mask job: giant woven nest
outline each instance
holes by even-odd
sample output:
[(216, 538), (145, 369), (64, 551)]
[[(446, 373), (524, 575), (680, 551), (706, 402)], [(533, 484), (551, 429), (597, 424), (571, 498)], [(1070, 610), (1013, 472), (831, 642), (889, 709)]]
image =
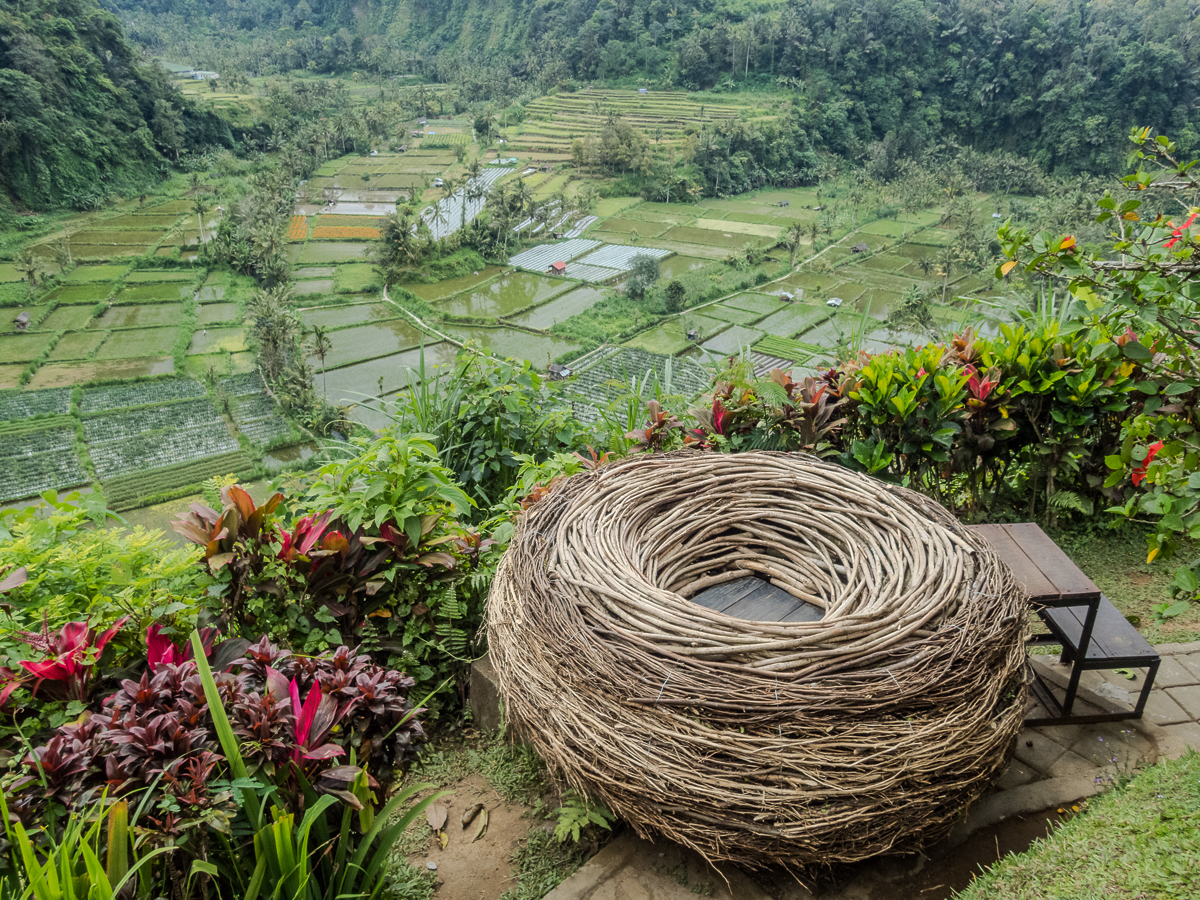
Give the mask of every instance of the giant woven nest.
[[(640, 456), (563, 480), (524, 514), (497, 574), (487, 606), (490, 648), (509, 720), (565, 782), (608, 806), (645, 836), (655, 831), (717, 860), (756, 865), (851, 862), (889, 851), (911, 850), (942, 837), (1006, 764), (1024, 711), (1023, 592), (989, 546), (932, 501), (804, 455), (760, 452), (731, 455), (682, 452)], [(821, 621), (790, 624), (744, 621), (701, 607), (688, 599), (707, 587), (753, 574), (765, 577), (794, 596), (824, 609)]]

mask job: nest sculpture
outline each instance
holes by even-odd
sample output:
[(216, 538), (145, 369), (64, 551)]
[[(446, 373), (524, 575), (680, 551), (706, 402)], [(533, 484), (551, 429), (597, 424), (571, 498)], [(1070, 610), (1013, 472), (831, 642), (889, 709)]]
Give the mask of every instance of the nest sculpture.
[[(636, 457), (561, 481), (525, 513), (495, 579), (487, 608), (490, 648), (509, 720), (563, 780), (612, 809), (644, 835), (656, 831), (707, 856), (752, 865), (852, 862), (885, 852), (915, 849), (946, 834), (962, 810), (980, 795), (1007, 762), (1025, 706), (1024, 593), (989, 547), (934, 502), (804, 455), (761, 452), (732, 455), (683, 452)], [(825, 611), (820, 621), (791, 623), (743, 621), (699, 606), (688, 599), (711, 585), (755, 574)]]

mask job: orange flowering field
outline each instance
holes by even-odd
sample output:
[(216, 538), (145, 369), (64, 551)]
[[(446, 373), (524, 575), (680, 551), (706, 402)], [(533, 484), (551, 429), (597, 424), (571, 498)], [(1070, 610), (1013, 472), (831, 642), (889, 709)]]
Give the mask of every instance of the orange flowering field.
[(320, 215), (315, 222), (317, 226), (376, 227), (380, 226), (383, 220), (379, 217), (352, 215), (338, 215)]
[(314, 227), (313, 234), (314, 239), (362, 238), (371, 239), (380, 238), (380, 232), (377, 227), (355, 226), (341, 226), (319, 225)]
[(288, 240), (302, 240), (306, 237), (307, 227), (307, 221), (306, 216), (302, 215), (291, 216), (287, 237)]

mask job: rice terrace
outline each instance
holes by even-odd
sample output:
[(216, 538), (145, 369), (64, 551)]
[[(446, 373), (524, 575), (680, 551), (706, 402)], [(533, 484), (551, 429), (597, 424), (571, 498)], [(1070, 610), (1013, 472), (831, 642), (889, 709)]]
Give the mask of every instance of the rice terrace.
[(891, 4), (586, 0), (395, 3), (12, 0), (0, 23), (0, 900), (259, 900), (560, 900), (630, 896), (798, 900), (1194, 898), (1200, 878), (1200, 560), (1196, 253), (1200, 238), (1196, 9), (1172, 0), (1135, 4), (913, 0)]

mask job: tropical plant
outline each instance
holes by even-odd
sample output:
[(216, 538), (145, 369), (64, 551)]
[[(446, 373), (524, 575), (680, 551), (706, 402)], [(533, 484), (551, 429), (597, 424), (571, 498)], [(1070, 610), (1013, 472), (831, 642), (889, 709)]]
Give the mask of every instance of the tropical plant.
[(138, 845), (130, 828), (128, 804), (125, 800), (110, 803), (103, 794), (87, 809), (68, 819), (61, 835), (48, 828), (35, 841), (16, 817), (10, 816), (4, 795), (0, 791), (0, 819), (3, 823), (8, 844), (7, 866), (0, 867), (0, 897), (4, 900), (114, 900), (126, 897), (148, 900), (153, 896), (155, 886), (150, 877), (149, 865), (155, 858), (170, 852), (174, 848), (162, 847), (139, 856)]

